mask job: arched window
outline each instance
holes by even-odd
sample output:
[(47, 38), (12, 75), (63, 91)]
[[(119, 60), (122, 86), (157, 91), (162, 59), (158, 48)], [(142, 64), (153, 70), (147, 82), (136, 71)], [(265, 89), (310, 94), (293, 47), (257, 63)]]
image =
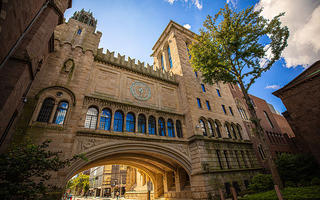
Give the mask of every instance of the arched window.
[(134, 132), (135, 130), (135, 119), (133, 114), (132, 113), (128, 113), (126, 117), (126, 131), (129, 132)]
[(101, 114), (100, 123), (100, 130), (106, 130), (110, 131), (111, 121), (111, 112), (109, 110), (105, 109), (104, 109)]
[(172, 120), (169, 119), (167, 123), (168, 135), (170, 137), (175, 137), (174, 125), (172, 121)]
[(216, 132), (218, 137), (221, 138), (221, 134), (219, 126), (216, 121), (215, 123), (214, 121)]
[(243, 140), (242, 136), (239, 126), (240, 125), (236, 126), (237, 130), (239, 134), (240, 140)]
[(58, 124), (63, 124), (65, 119), (68, 108), (68, 102), (63, 101), (61, 102), (60, 102), (57, 108), (53, 121), (53, 123)]
[(118, 132), (122, 132), (123, 130), (123, 114), (119, 111), (117, 111), (114, 116), (114, 121), (113, 130)]
[(169, 45), (167, 47), (168, 57), (168, 59), (170, 66), (171, 69), (173, 67), (172, 62), (171, 53)]
[(163, 56), (161, 54), (161, 69), (164, 70), (165, 69), (164, 66)]
[(96, 128), (96, 126), (98, 115), (98, 110), (96, 108), (92, 107), (88, 109), (85, 121), (85, 128), (94, 129)]
[(231, 128), (235, 139), (238, 139), (236, 133), (235, 129), (233, 125), (231, 125)]
[(214, 133), (211, 122), (209, 120), (208, 122), (208, 126), (209, 132), (212, 137), (214, 137)]
[(159, 135), (162, 136), (166, 136), (165, 124), (163, 119), (161, 118), (159, 118), (158, 125)]
[(154, 117), (150, 116), (148, 120), (148, 126), (149, 134), (155, 135), (156, 133), (156, 122)]
[(200, 124), (202, 132), (204, 136), (207, 136), (206, 128), (204, 123), (202, 119), (200, 119)]
[(225, 127), (229, 138), (232, 139), (231, 134), (229, 128), (230, 127), (226, 124), (225, 123)]
[(183, 138), (182, 129), (181, 122), (177, 120), (176, 123), (177, 134), (178, 138)]
[(138, 117), (138, 132), (141, 133), (146, 133), (146, 119), (144, 115), (140, 114)]
[(43, 103), (39, 113), (36, 121), (39, 122), (44, 122), (48, 123), (50, 119), (50, 115), (51, 116), (55, 101), (51, 98), (46, 98), (48, 99), (45, 99)]

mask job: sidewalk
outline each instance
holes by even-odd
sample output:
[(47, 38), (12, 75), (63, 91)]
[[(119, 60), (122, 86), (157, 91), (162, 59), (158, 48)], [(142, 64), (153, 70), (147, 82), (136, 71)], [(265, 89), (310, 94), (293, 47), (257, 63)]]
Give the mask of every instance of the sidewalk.
[[(72, 200), (117, 200), (117, 198), (108, 197), (89, 197), (89, 195), (86, 199), (86, 197), (81, 197), (75, 196), (77, 197), (73, 197)], [(126, 199), (123, 197), (119, 198), (121, 197), (118, 198), (120, 200), (138, 200), (136, 199)]]

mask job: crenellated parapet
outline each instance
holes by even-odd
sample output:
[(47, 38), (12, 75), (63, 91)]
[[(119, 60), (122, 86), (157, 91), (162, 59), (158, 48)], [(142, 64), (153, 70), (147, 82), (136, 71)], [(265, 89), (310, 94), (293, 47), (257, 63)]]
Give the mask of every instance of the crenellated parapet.
[(125, 55), (123, 55), (123, 56), (118, 53), (117, 57), (114, 56), (114, 52), (110, 52), (109, 50), (104, 54), (103, 52), (102, 54), (103, 48), (99, 48), (97, 52), (97, 55), (95, 56), (95, 60), (101, 62), (113, 65), (131, 71), (151, 77), (157, 79), (177, 85), (179, 84), (176, 81), (175, 75), (171, 72), (166, 71), (158, 68), (154, 69), (154, 66), (147, 63), (146, 67), (145, 64), (146, 63), (138, 61), (136, 64), (135, 59), (131, 59), (129, 56), (127, 60), (125, 60)]

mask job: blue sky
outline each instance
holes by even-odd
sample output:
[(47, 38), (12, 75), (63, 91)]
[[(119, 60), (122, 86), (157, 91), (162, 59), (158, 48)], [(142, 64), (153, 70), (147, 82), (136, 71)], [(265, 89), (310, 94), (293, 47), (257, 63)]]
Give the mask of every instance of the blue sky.
[(86, 11), (90, 10), (98, 21), (97, 30), (103, 33), (99, 47), (117, 53), (128, 56), (133, 59), (139, 60), (146, 63), (153, 64), (153, 58), (150, 57), (153, 46), (171, 19), (172, 20), (187, 27), (193, 32), (198, 33), (207, 15), (214, 15), (227, 3), (240, 10), (252, 5), (257, 8), (264, 7), (263, 15), (267, 18), (271, 18), (281, 12), (286, 12), (285, 16), (282, 20), (283, 24), (289, 26), (290, 36), (288, 43), (289, 45), (283, 53), (283, 58), (277, 62), (270, 70), (262, 75), (251, 88), (249, 92), (254, 95), (265, 100), (269, 103), (273, 104), (276, 110), (283, 113), (286, 109), (280, 99), (270, 94), (275, 90), (281, 88), (305, 69), (320, 58), (320, 24), (317, 19), (320, 19), (320, 0), (228, 0), (224, 1), (220, 0), (99, 0), (73, 0), (72, 8), (68, 9), (65, 13), (66, 22), (72, 16), (75, 11), (80, 11), (83, 7)]

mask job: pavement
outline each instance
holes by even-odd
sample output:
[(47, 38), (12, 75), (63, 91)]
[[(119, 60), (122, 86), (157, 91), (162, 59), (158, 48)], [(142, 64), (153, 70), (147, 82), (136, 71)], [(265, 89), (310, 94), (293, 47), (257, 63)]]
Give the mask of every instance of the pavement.
[(118, 198), (106, 197), (92, 197), (88, 196), (87, 198), (85, 197), (80, 197), (76, 196), (75, 198), (73, 195), (72, 200), (137, 200), (138, 199), (126, 199), (123, 197), (120, 198), (120, 197), (117, 199)]

